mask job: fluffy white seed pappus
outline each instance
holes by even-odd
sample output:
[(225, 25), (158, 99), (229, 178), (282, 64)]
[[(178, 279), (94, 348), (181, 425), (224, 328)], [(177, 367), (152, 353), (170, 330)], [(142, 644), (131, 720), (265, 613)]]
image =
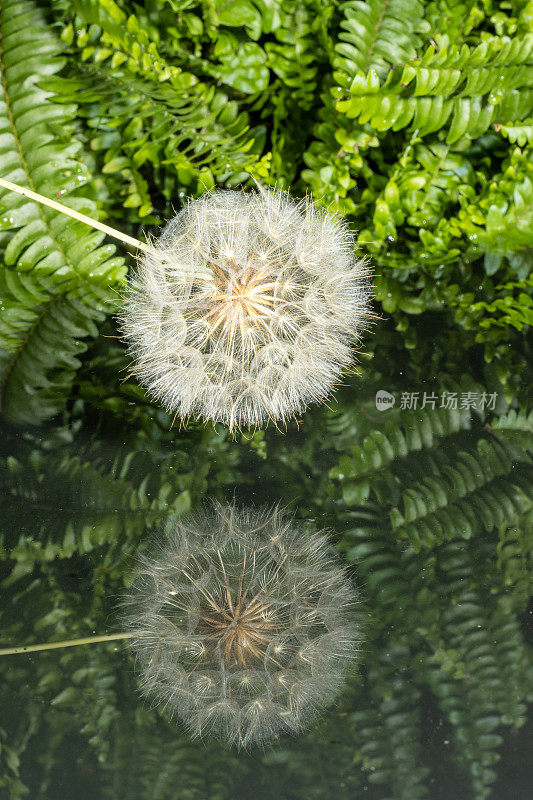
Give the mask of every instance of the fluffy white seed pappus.
[(304, 532), (277, 510), (262, 511), (217, 505), (186, 521), (171, 519), (154, 555), (141, 557), (133, 587), (124, 600), (124, 621), (140, 672), (143, 692), (156, 704), (182, 720), (194, 736), (213, 736), (241, 748), (264, 743), (280, 733), (297, 733), (328, 705), (343, 686), (345, 672), (358, 656), (359, 627), (355, 620), (355, 593), (325, 534)]
[(268, 419), (282, 421), (301, 413), (310, 402), (323, 400), (340, 379), (341, 371), (353, 361), (353, 345), (369, 321), (370, 277), (363, 260), (354, 256), (354, 237), (343, 220), (315, 206), (309, 198), (296, 202), (285, 193), (262, 187), (258, 192), (218, 191), (190, 201), (167, 225), (147, 253), (142, 254), (120, 314), (121, 327), (133, 359), (133, 371), (155, 400), (181, 419), (197, 416), (235, 428), (262, 426)]

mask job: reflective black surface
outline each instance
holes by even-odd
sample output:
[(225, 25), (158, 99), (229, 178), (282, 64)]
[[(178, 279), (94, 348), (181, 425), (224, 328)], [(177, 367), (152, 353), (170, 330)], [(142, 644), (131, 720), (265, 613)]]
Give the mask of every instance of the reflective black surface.
[(1, 657), (2, 798), (22, 798), (22, 784), (37, 798), (288, 798), (527, 798), (528, 790), (527, 724), (527, 605), (532, 512), (531, 421), (511, 411), (501, 396), (492, 408), (461, 408), (461, 394), (482, 394), (478, 386), (455, 386), (458, 409), (441, 407), (440, 394), (454, 387), (422, 386), (412, 390), (439, 395), (434, 407), (408, 409), (400, 391), (393, 390), (394, 405), (381, 412), (375, 393), (388, 385), (379, 377), (350, 382), (331, 409), (312, 409), (299, 426), (230, 438), (225, 430), (194, 423), (181, 432), (156, 408), (137, 409), (136, 426), (119, 424), (113, 408), (95, 413), (87, 403), (73, 408), (69, 423), (25, 430), (5, 424), (2, 439), (2, 647), (70, 639), (120, 631), (118, 604), (130, 581), (137, 553), (150, 549), (150, 539), (170, 514), (184, 514), (212, 498), (245, 506), (281, 503), (308, 531), (325, 528), (345, 560), (361, 601), (354, 612), (364, 632), (363, 649), (340, 697), (309, 730), (295, 738), (281, 737), (263, 750), (237, 751), (219, 742), (192, 741), (178, 721), (140, 697), (134, 661), (124, 641), (108, 642)]

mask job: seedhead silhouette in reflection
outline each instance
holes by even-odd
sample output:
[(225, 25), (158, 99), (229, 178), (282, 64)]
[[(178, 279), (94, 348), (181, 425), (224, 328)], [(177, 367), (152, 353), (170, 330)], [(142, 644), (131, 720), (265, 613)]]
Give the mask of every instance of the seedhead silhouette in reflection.
[(249, 510), (230, 505), (211, 504), (206, 510), (183, 520), (171, 515), (150, 556), (140, 555), (132, 587), (120, 601), (123, 631), (76, 639), (0, 649), (0, 656), (11, 655), (125, 639), (135, 654), (143, 694), (163, 711), (181, 720), (194, 737), (213, 737), (240, 748), (264, 744), (281, 733), (296, 734), (304, 728), (332, 701), (344, 685), (345, 672), (357, 662), (361, 628), (355, 616), (356, 592), (324, 533), (306, 533), (278, 510)]
[(217, 506), (187, 521), (171, 520), (155, 554), (141, 559), (137, 578), (125, 603), (125, 628), (136, 656), (144, 694), (186, 724), (193, 736), (212, 736), (241, 747), (265, 743), (278, 733), (297, 733), (331, 702), (343, 684), (346, 667), (356, 658), (359, 632), (353, 616), (354, 592), (325, 535), (304, 533), (278, 511), (241, 510), (234, 506)]

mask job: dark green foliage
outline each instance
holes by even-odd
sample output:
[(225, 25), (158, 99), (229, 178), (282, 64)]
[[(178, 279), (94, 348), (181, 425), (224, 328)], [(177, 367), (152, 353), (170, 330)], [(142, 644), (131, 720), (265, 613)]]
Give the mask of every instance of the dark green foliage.
[(100, 561), (100, 568), (116, 578), (147, 530), (160, 526), (169, 513), (184, 514), (199, 503), (211, 482), (220, 487), (229, 482), (232, 458), (224, 439), (213, 430), (191, 431), (181, 437), (173, 436), (170, 443), (165, 443), (163, 434), (148, 439), (141, 430), (136, 435), (129, 434), (123, 443), (101, 439), (93, 442), (78, 421), (70, 427), (56, 430), (44, 441), (14, 432), (5, 436), (0, 472), (4, 501), (0, 547), (16, 562), (8, 584), (33, 570), (36, 563), (52, 562), (57, 558), (83, 556), (105, 546), (106, 554)]
[[(333, 79), (325, 85), (323, 108), (305, 159), (309, 168), (301, 174), (315, 192), (336, 209), (353, 217), (361, 245), (371, 253), (377, 265), (376, 296), (388, 313), (420, 314), (429, 308), (452, 308), (457, 322), (476, 333), (476, 342), (484, 343), (487, 362), (504, 357), (500, 342), (514, 340), (512, 329), (522, 331), (531, 325), (531, 280), (527, 278), (531, 261), (531, 153), (525, 146), (533, 96), (530, 89), (533, 41), (527, 4), (517, 4), (517, 19), (496, 14), (496, 4), (485, 4), (484, 10), (465, 4), (398, 2), (341, 3), (344, 15), (333, 61)], [(502, 146), (502, 135), (520, 147)]]
[[(5, 267), (0, 276), (0, 288), (3, 304), (0, 326), (1, 402), (7, 418), (33, 423), (52, 416), (64, 406), (86, 345), (81, 340), (97, 334), (96, 323), (117, 299), (111, 287), (118, 284), (125, 274), (122, 259), (112, 258), (115, 246), (103, 243), (104, 236), (63, 215), (40, 206), (2, 188), (0, 195), (2, 217), (0, 239)], [(64, 65), (59, 42), (45, 24), (41, 13), (29, 2), (8, 2), (2, 7), (0, 62), (3, 89), (0, 99), (0, 176), (49, 196), (60, 197), (74, 209), (95, 216), (97, 207), (89, 192), (84, 198), (79, 191), (91, 177), (80, 155), (80, 144), (73, 137), (75, 106), (56, 104), (50, 94), (37, 85), (38, 78), (56, 73)]]
[[(374, 267), (377, 322), (364, 342), (357, 376), (349, 377), (330, 408), (313, 408), (290, 429), (248, 432), (231, 441), (224, 429), (190, 422), (185, 428), (151, 403), (133, 378), (112, 318), (134, 255), (119, 256), (102, 233), (0, 189), (0, 398), (6, 423), (0, 437), (0, 646), (75, 638), (119, 629), (118, 603), (136, 553), (169, 513), (184, 513), (211, 498), (288, 506), (311, 530), (328, 526), (360, 589), (365, 642), (361, 660), (339, 702), (305, 736), (277, 741), (269, 752), (236, 755), (222, 746), (193, 743), (163, 711), (146, 707), (137, 694), (134, 666), (121, 642), (12, 657), (0, 662), (0, 799), (79, 797), (167, 800), (280, 797), (284, 800), (367, 797), (413, 800), (444, 795), (485, 800), (496, 777), (500, 743), (522, 725), (531, 689), (521, 621), (530, 595), (533, 548), (533, 418), (531, 413), (533, 200), (532, 6), (530, 2), (381, 0), (75, 0), (3, 0), (0, 10), (0, 174), (139, 238), (156, 231), (187, 198), (217, 187), (253, 187), (253, 178), (314, 198), (348, 218)], [(401, 409), (402, 391), (497, 395), (496, 407)], [(374, 396), (380, 388), (396, 393), (396, 407), (378, 412)]]
[(342, 84), (346, 84), (352, 75), (374, 69), (378, 75), (384, 76), (395, 63), (409, 61), (415, 58), (424, 41), (423, 34), (430, 33), (431, 27), (425, 19), (423, 4), (417, 0), (397, 0), (387, 3), (376, 0), (366, 2), (356, 1), (342, 3), (342, 10), (344, 17), (340, 24), (339, 42), (335, 48), (337, 55), (335, 65), (340, 71), (333, 77)]
[[(146, 20), (126, 13), (115, 2), (100, 3), (75, 3), (77, 14), (75, 21), (64, 28), (62, 36), (79, 59), (79, 67), (72, 77), (47, 81), (46, 85), (64, 102), (76, 101), (80, 104), (79, 113), (87, 118), (91, 148), (97, 153), (99, 166), (109, 183), (115, 213), (122, 215), (125, 209), (136, 209), (132, 219), (147, 218), (153, 206), (145, 176), (147, 166), (157, 175), (160, 192), (176, 204), (188, 193), (198, 194), (214, 187), (216, 178), (234, 186), (248, 177), (248, 170), (259, 160), (256, 138), (261, 135), (261, 129), (250, 130), (247, 113), (239, 111), (238, 104), (204, 77), (203, 72), (213, 72), (202, 59), (191, 58), (200, 75), (188, 71), (187, 42), (179, 41), (177, 49), (185, 68), (175, 66), (172, 42), (169, 61), (158, 50), (159, 35)], [(243, 89), (238, 80), (231, 80), (231, 62), (224, 77)], [(225, 72), (219, 68), (213, 75), (221, 79)], [(241, 74), (249, 76), (249, 62)], [(234, 43), (228, 42), (229, 51), (233, 51)]]
[[(110, 215), (115, 225), (138, 236), (167, 218), (187, 197), (218, 186), (235, 187), (254, 178), (303, 192), (308, 187), (319, 201), (348, 216), (359, 233), (359, 243), (375, 262), (375, 297), (397, 327), (408, 350), (420, 346), (418, 331), (428, 313), (440, 312), (448, 325), (465, 332), (463, 347), (470, 354), (477, 349), (511, 393), (515, 388), (524, 340), (531, 328), (531, 282), (533, 165), (529, 148), (533, 99), (529, 88), (533, 45), (529, 4), (520, 1), (501, 11), (498, 4), (421, 3), (416, 0), (327, 2), (323, 0), (235, 0), (230, 3), (155, 0), (134, 6), (112, 0), (53, 0), (48, 16), (54, 27), (46, 26), (44, 15), (28, 2), (4, 3), (2, 53), (4, 80), (2, 174), (62, 199), (83, 211)], [(4, 191), (0, 194), (6, 273), (26, 272), (24, 287), (14, 278), (2, 288), (9, 310), (0, 325), (5, 412), (30, 423), (49, 418), (64, 407), (89, 338), (120, 297), (110, 287), (120, 287), (125, 271), (101, 236)], [(36, 339), (47, 354), (36, 370)], [(12, 399), (22, 391), (28, 397), (23, 410)], [(39, 72), (35, 72), (35, 52), (39, 52)]]
[[(15, 458), (14, 440), (5, 442), (2, 475), (9, 496), (2, 517), (5, 566), (3, 586), (6, 602), (3, 627), (12, 642), (58, 639), (117, 629), (117, 604), (134, 550), (169, 511), (184, 512), (206, 492), (209, 483), (219, 488), (230, 481), (245, 491), (250, 469), (257, 474), (252, 486), (264, 485), (271, 471), (281, 480), (280, 501), (300, 496), (297, 515), (332, 527), (348, 562), (355, 565), (364, 600), (359, 612), (366, 633), (362, 664), (340, 702), (315, 729), (294, 742), (283, 740), (261, 758), (234, 755), (218, 746), (195, 745), (156, 713), (138, 707), (131, 666), (120, 642), (42, 654), (28, 662), (17, 656), (7, 684), (15, 687), (30, 674), (38, 694), (52, 703), (47, 716), (34, 703), (35, 689), (27, 696), (28, 716), (19, 725), (52, 726), (56, 753), (66, 746), (65, 737), (82, 734), (80, 759), (101, 758), (98, 779), (102, 796), (139, 797), (151, 786), (155, 797), (168, 798), (179, 775), (189, 776), (174, 789), (177, 797), (252, 796), (264, 786), (276, 786), (280, 796), (318, 798), (335, 794), (349, 799), (367, 783), (387, 787), (379, 797), (428, 798), (433, 766), (425, 760), (421, 736), (430, 697), (444, 723), (443, 732), (434, 734), (460, 773), (465, 797), (488, 798), (504, 726), (520, 726), (524, 719), (529, 658), (515, 614), (523, 611), (528, 598), (532, 551), (533, 417), (522, 412), (474, 414), (466, 409), (392, 410), (391, 423), (378, 431), (372, 418), (373, 391), (362, 388), (356, 408), (344, 405), (324, 419), (329, 435), (315, 428), (319, 415), (303, 424), (303, 446), (295, 446), (295, 432), (289, 430), (287, 443), (276, 433), (264, 438), (266, 461), (244, 442), (231, 444), (218, 434), (191, 431), (169, 440), (163, 420), (155, 427), (137, 417), (137, 437), (120, 443), (127, 431), (109, 436), (117, 408), (100, 409), (102, 439), (84, 442), (85, 408), (72, 430), (52, 430), (47, 437), (20, 436)], [(329, 500), (325, 493), (323, 463), (332, 462)], [(219, 471), (217, 462), (242, 464), (242, 472)], [(58, 779), (50, 752), (48, 786)], [(335, 742), (326, 759), (320, 754), (328, 741)], [(40, 609), (20, 618), (16, 608)], [(20, 752), (25, 764), (36, 744)], [(259, 501), (275, 497), (276, 486)]]
[(8, 737), (8, 733), (2, 728), (0, 728), (0, 764), (2, 771), (2, 777), (0, 780), (0, 788), (13, 797), (23, 797), (28, 791), (20, 779), (20, 770), (19, 772), (20, 761), (16, 749), (9, 744)]
[[(503, 724), (522, 725), (525, 709), (522, 697), (527, 689), (528, 657), (515, 618), (518, 603), (523, 611), (527, 593), (521, 592), (521, 582), (530, 571), (531, 535), (530, 517), (533, 506), (533, 417), (511, 413), (484, 426), (467, 412), (427, 409), (418, 413), (404, 411), (391, 427), (362, 438), (331, 472), (340, 506), (339, 518), (346, 526), (340, 544), (348, 559), (359, 566), (371, 607), (378, 608), (388, 636), (388, 649), (394, 641), (409, 643), (412, 649), (405, 666), (416, 676), (415, 683), (429, 686), (450, 728), (455, 757), (470, 776), (472, 797), (487, 797), (496, 772), (492, 769), (501, 737), (495, 731)], [(516, 600), (506, 596), (495, 586), (510, 585), (507, 570), (516, 570)], [(514, 549), (517, 539), (522, 543), (518, 560)]]

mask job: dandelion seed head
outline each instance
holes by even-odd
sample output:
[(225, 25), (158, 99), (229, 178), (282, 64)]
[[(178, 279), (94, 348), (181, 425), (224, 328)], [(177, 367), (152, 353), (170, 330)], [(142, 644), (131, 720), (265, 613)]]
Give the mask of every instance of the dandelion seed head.
[(296, 203), (286, 193), (263, 188), (258, 192), (219, 191), (191, 201), (170, 221), (150, 250), (142, 255), (121, 313), (121, 326), (134, 361), (136, 375), (153, 397), (184, 420), (193, 414), (235, 428), (260, 426), (268, 420), (284, 420), (302, 412), (309, 403), (324, 400), (353, 358), (353, 344), (369, 321), (369, 277), (363, 259), (355, 258), (353, 236), (343, 220), (315, 206), (309, 198)]
[(356, 659), (359, 630), (354, 618), (354, 592), (325, 535), (307, 534), (286, 520), (279, 511), (251, 511), (218, 505), (186, 521), (172, 521), (154, 556), (142, 557), (134, 584), (124, 601), (124, 628), (132, 634), (130, 644), (137, 657), (143, 693), (183, 721), (193, 736), (213, 736), (241, 748), (264, 743), (280, 733), (297, 733), (334, 699), (342, 686), (347, 668)]

